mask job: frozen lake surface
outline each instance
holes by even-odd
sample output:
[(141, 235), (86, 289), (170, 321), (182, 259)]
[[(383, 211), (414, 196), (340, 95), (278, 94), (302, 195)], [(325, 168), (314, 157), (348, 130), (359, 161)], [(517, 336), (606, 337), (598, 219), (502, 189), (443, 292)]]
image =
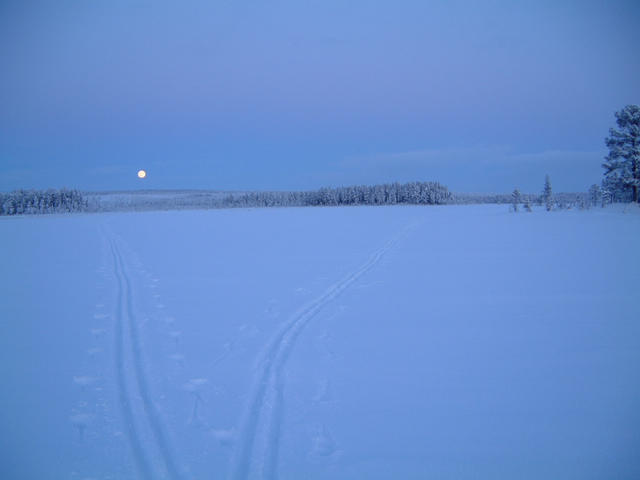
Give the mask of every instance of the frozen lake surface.
[(640, 248), (640, 214), (614, 209), (509, 214), (506, 206), (482, 206), (247, 209), (0, 218), (0, 323), (0, 479), (385, 479), (558, 478), (567, 479), (640, 479)]

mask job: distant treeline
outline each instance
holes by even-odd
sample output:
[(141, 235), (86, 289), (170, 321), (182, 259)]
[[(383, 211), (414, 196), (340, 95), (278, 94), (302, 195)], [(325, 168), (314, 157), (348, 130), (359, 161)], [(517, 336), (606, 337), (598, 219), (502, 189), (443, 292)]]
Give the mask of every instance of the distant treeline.
[(404, 184), (396, 183), (368, 186), (355, 186), (332, 188), (322, 188), (316, 191), (294, 192), (252, 192), (226, 196), (221, 199), (221, 205), (225, 207), (290, 206), (333, 206), (356, 205), (375, 205), (418, 204), (428, 205), (445, 204), (451, 201), (452, 195), (446, 187), (436, 182), (412, 182)]
[[(448, 203), (461, 204), (511, 204), (513, 201), (513, 194), (480, 194), (454, 193), (453, 200)], [(559, 192), (552, 195), (554, 203), (560, 206), (579, 206), (586, 202), (589, 197), (588, 193), (579, 192), (571, 193)], [(542, 194), (532, 194), (520, 193), (520, 203), (535, 205), (541, 205), (545, 202)]]
[(356, 186), (333, 188), (323, 188), (313, 191), (287, 192), (240, 192), (225, 194), (218, 192), (173, 192), (167, 193), (157, 192), (105, 194), (84, 194), (77, 190), (19, 190), (8, 193), (0, 193), (0, 215), (36, 214), (87, 211), (95, 212), (108, 211), (216, 208), (313, 206), (370, 205), (416, 204), (429, 205), (451, 203), (452, 195), (446, 187), (436, 182), (411, 182), (403, 184), (397, 183), (369, 186)]
[[(513, 202), (512, 194), (452, 194), (447, 187), (437, 182), (412, 182), (408, 183), (393, 183), (369, 186), (363, 185), (294, 192), (231, 192), (227, 193), (216, 191), (155, 191), (84, 193), (77, 190), (64, 189), (58, 190), (19, 190), (8, 193), (0, 193), (0, 215), (39, 214), (73, 212), (139, 211), (162, 210), (267, 207), (336, 206), (361, 205), (428, 205), (451, 204), (509, 204)], [(580, 206), (594, 201), (590, 201), (589, 193), (553, 193), (553, 200), (557, 206)], [(542, 194), (521, 194), (519, 201), (525, 204), (542, 205)]]
[(81, 192), (77, 190), (61, 189), (59, 190), (50, 189), (42, 191), (32, 190), (18, 190), (8, 193), (0, 193), (0, 215), (38, 214), (55, 213), (61, 213), (85, 211), (88, 205), (86, 200)]

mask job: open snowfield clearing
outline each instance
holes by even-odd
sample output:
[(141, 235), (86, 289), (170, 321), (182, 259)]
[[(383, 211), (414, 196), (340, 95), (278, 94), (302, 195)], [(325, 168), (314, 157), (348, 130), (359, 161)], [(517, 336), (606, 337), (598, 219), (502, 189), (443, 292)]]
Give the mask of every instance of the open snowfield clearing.
[(187, 211), (0, 218), (0, 382), (0, 478), (7, 479), (433, 479), (635, 479), (640, 478), (640, 248), (640, 214), (615, 209), (510, 214), (505, 206), (448, 206), (444, 207), (363, 207)]

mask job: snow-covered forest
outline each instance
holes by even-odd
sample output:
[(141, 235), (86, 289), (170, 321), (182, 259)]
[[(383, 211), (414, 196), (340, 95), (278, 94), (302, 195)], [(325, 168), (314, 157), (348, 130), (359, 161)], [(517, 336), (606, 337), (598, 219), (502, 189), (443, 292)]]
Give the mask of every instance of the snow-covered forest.
[(288, 207), (317, 206), (418, 204), (429, 205), (444, 204), (452, 202), (453, 196), (446, 187), (437, 182), (413, 182), (403, 184), (397, 183), (369, 186), (364, 185), (334, 188), (323, 188), (312, 191), (220, 192), (216, 191), (172, 192), (144, 192), (88, 194), (89, 209), (93, 211), (116, 211), (139, 210), (209, 208)]
[(374, 205), (419, 204), (430, 205), (452, 203), (453, 196), (446, 187), (437, 182), (413, 182), (403, 184), (397, 183), (369, 186), (356, 186), (333, 188), (324, 188), (314, 191), (271, 192), (159, 191), (82, 193), (76, 190), (20, 190), (0, 195), (0, 212), (4, 215), (82, 211), (96, 212), (111, 211), (205, 208), (264, 207), (364, 205)]
[(0, 192), (0, 215), (42, 214), (49, 213), (57, 213), (86, 211), (88, 208), (88, 202), (85, 196), (78, 190), (69, 189), (27, 190), (22, 189), (7, 193)]
[[(445, 186), (437, 182), (411, 182), (403, 184), (396, 182), (370, 186), (364, 185), (322, 189), (311, 191), (233, 192), (188, 190), (162, 191), (147, 190), (124, 192), (84, 192), (69, 189), (55, 190), (19, 190), (7, 193), (0, 193), (0, 215), (42, 214), (49, 213), (80, 212), (139, 211), (186, 209), (327, 206), (385, 205), (497, 204), (513, 204), (513, 194), (487, 194), (453, 193)], [(578, 207), (586, 208), (603, 203), (630, 201), (629, 193), (618, 188), (613, 195), (596, 185), (585, 193), (552, 193), (547, 200), (556, 208)], [(545, 202), (544, 193), (520, 193), (519, 204), (541, 205)]]

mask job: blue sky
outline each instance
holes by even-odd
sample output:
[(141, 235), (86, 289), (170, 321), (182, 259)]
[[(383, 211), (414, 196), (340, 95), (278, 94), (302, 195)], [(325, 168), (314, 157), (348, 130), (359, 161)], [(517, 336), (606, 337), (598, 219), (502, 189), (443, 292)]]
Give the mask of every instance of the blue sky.
[[(63, 0), (30, 2), (2, 0), (0, 10), (0, 190), (67, 186), (93, 190), (152, 188), (268, 189), (305, 189), (323, 186), (417, 180), (439, 180), (454, 190), (471, 192), (540, 191), (545, 173), (550, 173), (556, 190), (578, 191), (600, 181), (602, 157), (606, 154), (603, 140), (614, 121), (613, 112), (630, 103), (640, 103), (639, 3), (631, 1), (485, 1), (269, 1)], [(145, 181), (135, 177), (139, 167), (149, 170)]]

